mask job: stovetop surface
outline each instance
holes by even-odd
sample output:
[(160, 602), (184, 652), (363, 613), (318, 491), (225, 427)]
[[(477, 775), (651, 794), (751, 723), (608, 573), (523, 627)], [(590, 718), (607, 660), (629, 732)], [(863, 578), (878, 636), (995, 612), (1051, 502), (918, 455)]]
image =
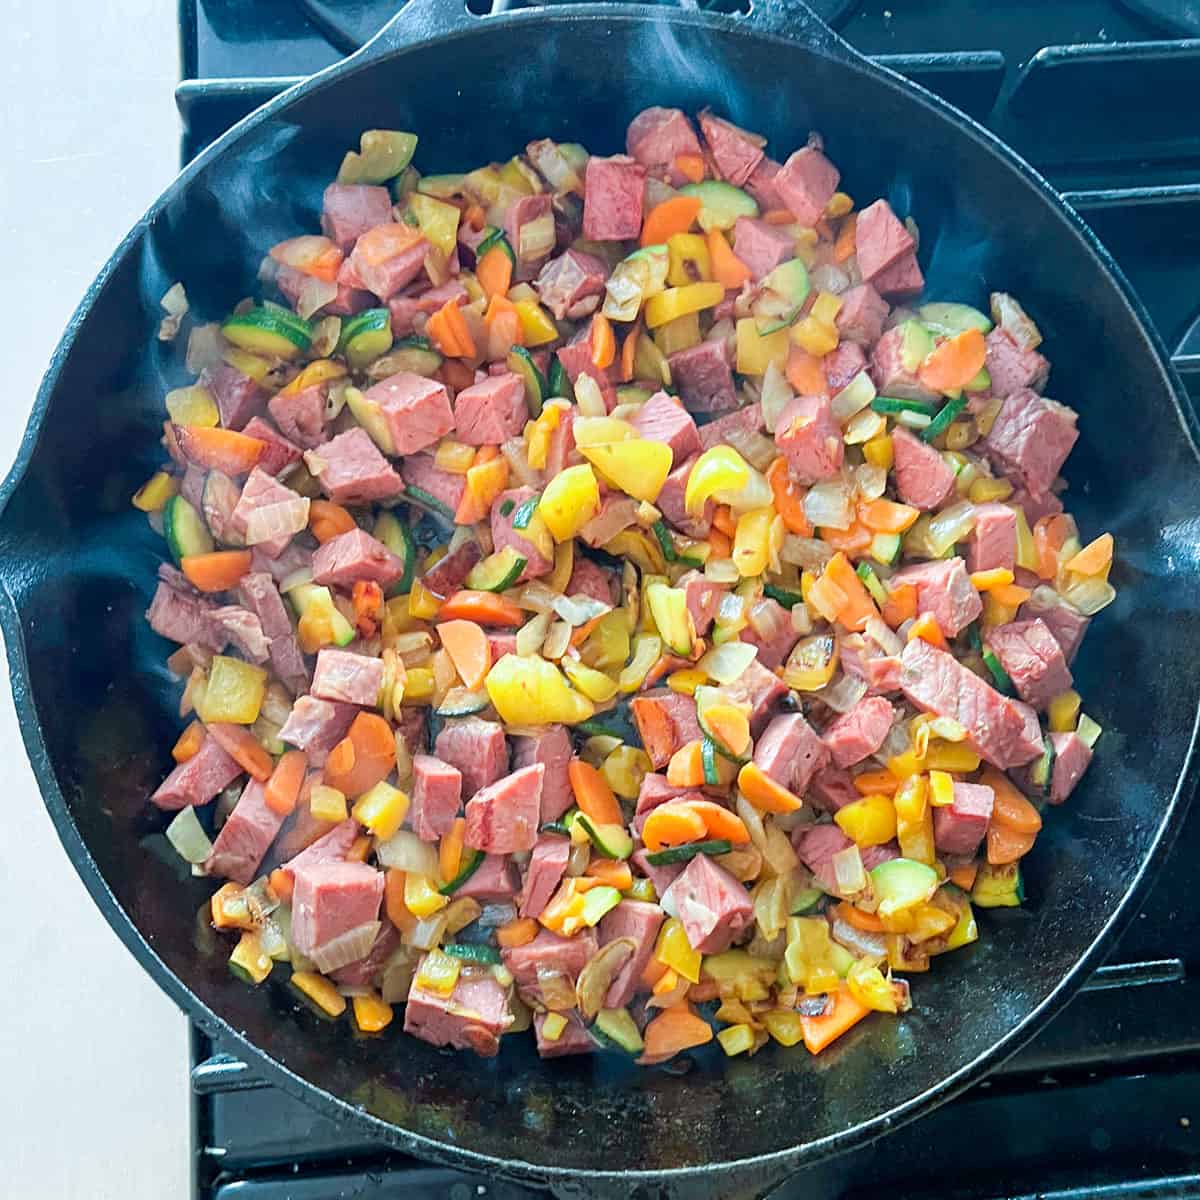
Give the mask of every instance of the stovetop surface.
[[(1141, 295), (1195, 401), (1200, 401), (1200, 9), (1198, 0), (818, 0), (817, 6), (854, 45), (931, 88), (986, 123), (1046, 174), (1093, 226)], [(1086, 990), (1026, 1049), (963, 1097), (871, 1146), (802, 1172), (776, 1193), (780, 1197), (856, 1200), (888, 1194), (921, 1199), (1200, 1197), (1200, 910), (1192, 877), (1200, 854), (1200, 808), (1194, 808), (1147, 903)], [(194, 1135), (198, 1200), (324, 1200), (328, 1197), (516, 1197), (537, 1194), (525, 1188), (417, 1162), (368, 1141), (254, 1079), (247, 1068), (196, 1032), (193, 1039)], [(397, 7), (392, 0), (180, 0), (183, 81), (178, 91), (185, 159), (289, 82), (336, 61), (376, 31)], [(490, 0), (470, 0), (471, 11), (485, 11)], [(739, 0), (716, 0), (715, 8), (734, 9)]]

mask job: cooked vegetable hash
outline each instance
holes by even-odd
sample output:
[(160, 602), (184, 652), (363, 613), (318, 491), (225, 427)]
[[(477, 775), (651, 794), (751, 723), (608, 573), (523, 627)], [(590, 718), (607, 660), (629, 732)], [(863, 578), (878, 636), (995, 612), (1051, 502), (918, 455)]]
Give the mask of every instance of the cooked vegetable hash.
[(717, 1038), (726, 1055), (753, 1054), (770, 1039), (818, 1053), (869, 1015), (910, 1009), (909, 976), (978, 938), (975, 909), (1022, 903), (1021, 859), (1033, 849), (1046, 805), (1065, 802), (1088, 765), (1100, 728), (1081, 711), (1070, 667), (1091, 617), (1112, 600), (1110, 534), (1084, 544), (1061, 500), (1060, 470), (1077, 437), (1076, 412), (1043, 395), (1049, 372), (1037, 326), (1012, 295), (993, 293), (989, 311), (924, 295), (916, 224), (880, 198), (858, 208), (815, 134), (780, 165), (760, 137), (711, 114), (652, 107), (629, 124), (625, 155), (542, 139), (506, 162), (451, 175), (420, 175), (412, 133), (368, 130), (324, 193), (320, 227), (269, 248), (258, 298), (241, 300), (221, 324), (195, 324), (178, 285), (168, 295), (164, 339), (184, 324), (191, 384), (166, 395), (166, 464), (133, 498), (167, 542), (148, 621), (178, 647), (167, 663), (184, 684), (174, 768), (153, 796), (177, 853), (214, 883), (211, 923), (229, 938), (231, 968), (253, 986), (288, 984), (306, 1003), (379, 1033), (402, 1005), (404, 1031), (432, 1043), (497, 1055), (503, 1035), (532, 1029), (543, 1057), (616, 1049), (652, 1065)]

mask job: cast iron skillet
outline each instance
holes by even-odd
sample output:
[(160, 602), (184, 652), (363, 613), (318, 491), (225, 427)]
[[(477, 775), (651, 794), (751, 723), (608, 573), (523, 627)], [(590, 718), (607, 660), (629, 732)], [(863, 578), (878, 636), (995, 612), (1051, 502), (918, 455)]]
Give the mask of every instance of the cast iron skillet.
[[(0, 541), (4, 628), (26, 744), (52, 818), (77, 869), (113, 928), (177, 1003), (270, 1081), (382, 1142), (420, 1155), (570, 1189), (584, 1181), (617, 1194), (761, 1190), (799, 1165), (869, 1140), (961, 1090), (1029, 1038), (1097, 965), (1180, 823), (1193, 776), (1200, 637), (1195, 611), (1200, 484), (1192, 414), (1144, 312), (1093, 235), (1032, 170), (978, 126), (928, 93), (859, 58), (796, 2), (764, 3), (745, 19), (606, 4), (516, 12), (479, 22), (453, 3), (416, 0), (366, 49), (260, 109), (193, 162), (124, 241), (86, 296), (52, 359), (16, 466), (4, 486)], [(211, 318), (254, 289), (254, 270), (268, 245), (315, 225), (321, 189), (364, 127), (418, 130), (422, 169), (441, 172), (508, 155), (537, 135), (583, 141), (599, 153), (621, 150), (627, 120), (648, 104), (713, 107), (788, 149), (820, 129), (853, 197), (883, 196), (919, 219), (930, 296), (984, 304), (990, 286), (1014, 292), (1033, 309), (1054, 365), (1050, 393), (1080, 409), (1082, 437), (1069, 465), (1071, 504), (1086, 534), (1116, 532), (1118, 601), (1102, 615), (1077, 665), (1078, 687), (1106, 732), (1084, 786), (1050, 821), (1027, 868), (1028, 905), (986, 915), (983, 940), (915, 982), (916, 1010), (903, 1020), (871, 1019), (818, 1059), (772, 1047), (748, 1061), (702, 1051), (686, 1073), (640, 1070), (607, 1056), (540, 1063), (523, 1037), (491, 1062), (439, 1052), (398, 1032), (365, 1044), (299, 1010), (283, 986), (247, 987), (232, 979), (197, 914), (212, 886), (183, 877), (144, 801), (167, 769), (178, 690), (161, 666), (167, 648), (142, 621), (163, 547), (128, 498), (161, 459), (162, 394), (183, 381), (180, 348), (156, 343), (157, 301), (173, 280), (185, 280), (194, 310)]]

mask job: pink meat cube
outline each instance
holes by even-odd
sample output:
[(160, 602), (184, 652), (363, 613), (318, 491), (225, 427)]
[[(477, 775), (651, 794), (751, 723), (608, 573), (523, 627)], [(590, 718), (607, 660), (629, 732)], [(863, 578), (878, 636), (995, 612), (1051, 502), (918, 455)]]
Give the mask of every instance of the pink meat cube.
[(1042, 496), (1049, 492), (1062, 466), (1078, 438), (1077, 413), (1066, 406), (1039, 396), (1036, 392), (1027, 389), (1014, 392), (1006, 398), (994, 423), (984, 442), (984, 448), (990, 459), (1009, 476), (1020, 481), (1033, 496)]
[(1050, 366), (1048, 360), (1035, 349), (1026, 348), (1019, 344), (1007, 330), (997, 326), (986, 336), (987, 352), (985, 366), (991, 379), (991, 391), (994, 396), (1004, 397), (1027, 388), (1040, 392), (1048, 378)]
[(699, 428), (699, 438), (701, 449), (706, 450), (721, 444), (734, 444), (736, 439), (747, 434), (765, 432), (760, 404), (754, 403), (707, 422)]
[(664, 391), (658, 391), (648, 399), (632, 417), (631, 422), (644, 439), (669, 445), (672, 451), (674, 464), (678, 464), (700, 452), (700, 441), (695, 421), (679, 401)]
[(776, 175), (774, 183), (785, 205), (800, 224), (811, 227), (821, 218), (840, 181), (840, 172), (816, 146), (809, 145), (791, 155)]
[(614, 586), (617, 581), (613, 573), (586, 558), (577, 556), (574, 561), (572, 572), (565, 589), (565, 594), (569, 596), (584, 595), (606, 605), (612, 605), (614, 600)]
[(554, 1058), (577, 1054), (594, 1052), (597, 1047), (581, 1017), (577, 1010), (572, 1009), (565, 1014), (567, 1021), (566, 1027), (553, 1039), (546, 1036), (545, 1025), (550, 1014), (546, 1012), (535, 1012), (533, 1019), (537, 1050), (541, 1058)]
[(380, 260), (373, 246), (369, 253), (365, 242), (359, 241), (339, 271), (338, 282), (353, 288), (364, 288), (373, 293), (382, 301), (386, 301), (414, 280), (423, 270), (430, 247), (423, 237)]
[(899, 498), (905, 503), (924, 510), (933, 510), (940, 506), (953, 489), (954, 473), (936, 449), (918, 438), (901, 426), (896, 426), (892, 435), (896, 487)]
[(477, 542), (463, 542), (458, 548), (448, 554), (422, 575), (422, 585), (439, 597), (446, 598), (462, 588), (471, 570), (482, 560), (483, 554)]
[(892, 693), (899, 690), (900, 661), (898, 655), (890, 653), (871, 637), (855, 633), (839, 636), (839, 658), (844, 673), (866, 680), (869, 694), (876, 695)]
[(955, 558), (911, 565), (896, 572), (892, 578), (893, 585), (911, 584), (917, 588), (917, 610), (919, 614), (931, 613), (946, 637), (955, 637), (982, 613), (982, 602), (978, 593), (971, 583), (962, 559)]
[(529, 861), (519, 899), (519, 913), (521, 917), (539, 917), (557, 888), (565, 873), (571, 849), (570, 839), (559, 835), (545, 834), (538, 838)]
[(242, 774), (244, 769), (210, 736), (206, 736), (196, 754), (175, 767), (150, 798), (152, 803), (161, 809), (172, 811), (205, 804)]
[(772, 719), (756, 743), (754, 750), (754, 763), (776, 782), (799, 795), (803, 795), (814, 775), (828, 763), (831, 751), (800, 713), (779, 714)]
[(765, 138), (745, 130), (722, 118), (714, 116), (707, 108), (698, 115), (698, 121), (711, 157), (720, 178), (738, 187), (742, 187), (765, 156)]
[(279, 734), (280, 740), (305, 751), (310, 766), (319, 767), (323, 765), (330, 751), (346, 734), (354, 718), (360, 710), (354, 705), (305, 695), (298, 698)]
[(355, 427), (338, 435), (306, 456), (311, 469), (329, 498), (337, 503), (355, 505), (398, 496), (403, 490), (403, 481), (381, 453), (364, 429)]
[(502, 962), (512, 974), (521, 996), (540, 1003), (539, 967), (543, 973), (561, 975), (568, 986), (573, 987), (579, 974), (600, 947), (595, 929), (586, 928), (572, 937), (563, 937), (543, 927), (533, 940), (521, 946), (501, 949)]
[(637, 990), (641, 976), (652, 955), (665, 914), (658, 905), (634, 900), (623, 900), (602, 919), (598, 927), (600, 944), (605, 945), (619, 938), (631, 938), (636, 944), (634, 952), (615, 977), (605, 997), (605, 1006), (611, 1008), (624, 1008), (632, 999)]
[(832, 859), (838, 853), (854, 844), (835, 824), (812, 826), (799, 826), (793, 834), (793, 846), (802, 863), (811, 871), (818, 885), (828, 894), (839, 895)]
[(313, 580), (319, 584), (349, 588), (360, 579), (375, 582), (386, 590), (403, 576), (404, 564), (394, 553), (363, 529), (357, 527), (346, 533), (337, 535), (320, 546), (312, 557)]
[[(698, 457), (693, 456), (674, 468), (667, 477), (655, 503), (666, 522), (687, 536), (699, 538), (706, 538), (711, 530), (712, 517), (715, 510), (715, 502), (707, 501), (703, 511), (699, 516), (693, 516), (687, 512), (685, 505), (686, 484)], [(632, 505), (629, 524), (633, 523), (636, 518), (632, 515), (637, 505)]]
[(735, 683), (726, 686), (725, 691), (735, 703), (748, 703), (751, 707), (750, 723), (752, 732), (757, 738), (765, 727), (773, 707), (788, 692), (787, 685), (755, 658)]
[(757, 202), (762, 213), (784, 209), (786, 205), (776, 183), (777, 176), (782, 167), (779, 162), (769, 157), (764, 157), (752, 171), (744, 187)]
[(297, 445), (310, 449), (318, 446), (328, 439), (325, 427), (326, 389), (325, 385), (313, 385), (296, 392), (278, 392), (268, 400), (268, 409), (284, 435)]
[(321, 221), (322, 231), (346, 253), (350, 250), (359, 236), (369, 229), (390, 222), (392, 215), (392, 200), (388, 189), (382, 186), (352, 185), (332, 183), (324, 191)]
[[(229, 526), (267, 556), (273, 558), (278, 557), (288, 545), (295, 534), (303, 529), (307, 522), (307, 503), (294, 492), (256, 465), (249, 474), (240, 496), (229, 517)], [(251, 543), (247, 534), (247, 520), (255, 513), (266, 515), (272, 513), (271, 529), (283, 530), (274, 536), (264, 538), (260, 535), (257, 540)]]
[(859, 799), (860, 795), (854, 783), (854, 777), (847, 770), (830, 764), (817, 771), (813, 776), (807, 790), (807, 799), (816, 807), (824, 811), (835, 813), (848, 804)]
[(952, 806), (933, 807), (934, 836), (936, 848), (946, 854), (974, 855), (986, 834), (994, 805), (994, 790), (988, 786), (954, 781)]
[(1049, 735), (1055, 754), (1049, 799), (1051, 804), (1061, 804), (1066, 800), (1089, 766), (1094, 752), (1075, 732), (1054, 732)]
[(516, 867), (505, 854), (487, 854), (484, 860), (467, 881), (454, 892), (455, 897), (465, 897), (477, 900), (482, 904), (508, 902), (516, 897), (519, 886), (519, 878)]
[(159, 581), (146, 617), (155, 633), (181, 644), (193, 643), (217, 653), (226, 645), (226, 635), (213, 617), (214, 605), (201, 597), (177, 589), (164, 580)]
[(607, 158), (592, 156), (586, 166), (583, 223), (583, 237), (590, 241), (616, 241), (637, 239), (641, 231), (646, 168), (628, 156), (617, 155)]
[(253, 881), (268, 850), (283, 823), (284, 815), (276, 812), (267, 805), (263, 785), (251, 778), (222, 827), (204, 864), (205, 870), (211, 875), (223, 877), (245, 886)]
[(266, 447), (262, 453), (257, 465), (268, 474), (278, 476), (293, 464), (299, 461), (302, 453), (301, 448), (282, 434), (272, 425), (260, 417), (253, 417), (242, 431), (266, 443)]
[(494, 548), (496, 553), (511, 545), (526, 560), (526, 565), (518, 581), (525, 581), (548, 573), (553, 567), (553, 561), (543, 554), (531, 539), (513, 525), (514, 518), (524, 504), (536, 495), (534, 489), (525, 486), (503, 491), (496, 497), (491, 510), (491, 525)]
[(787, 403), (776, 424), (775, 444), (788, 461), (791, 473), (799, 483), (812, 484), (836, 475), (841, 469), (844, 457), (842, 430), (833, 415), (829, 398), (825, 396), (799, 396)]
[(540, 819), (544, 823), (558, 820), (575, 802), (567, 770), (573, 754), (569, 732), (564, 725), (550, 725), (540, 732), (514, 736), (512, 763), (514, 770), (540, 764), (544, 767)]
[(753, 922), (753, 905), (745, 888), (738, 880), (706, 854), (699, 854), (692, 858), (678, 878), (671, 884), (669, 892), (691, 947), (702, 954), (722, 954)]
[(903, 398), (918, 399), (933, 402), (941, 399), (922, 384), (914, 370), (909, 370), (905, 363), (903, 349), (906, 332), (905, 323), (901, 323), (883, 333), (872, 349), (870, 357), (870, 374), (880, 395)]
[(1032, 620), (1018, 620), (990, 629), (986, 636), (986, 643), (999, 660), (1023, 700), (1037, 709), (1045, 709), (1054, 697), (1070, 689), (1072, 677), (1061, 646), (1045, 622), (1036, 617)]
[(405, 1008), (404, 1031), (435, 1046), (448, 1046), (458, 1049), (469, 1049), (484, 1057), (495, 1057), (499, 1052), (501, 1037), (514, 1021), (509, 1006), (511, 988), (501, 986), (491, 974), (475, 976), (460, 976), (450, 996), (441, 996), (414, 983), (410, 991)]
[(365, 392), (366, 399), (379, 405), (390, 435), (394, 455), (408, 455), (427, 448), (455, 429), (455, 418), (445, 386), (438, 381), (407, 372), (400, 372), (380, 381)]
[(384, 665), (381, 659), (338, 649), (322, 648), (318, 652), (310, 694), (324, 699), (371, 707), (376, 704), (383, 681)]
[(408, 820), (413, 831), (422, 841), (434, 841), (450, 831), (460, 810), (463, 780), (462, 774), (456, 767), (430, 755), (418, 754), (413, 757), (413, 782)]
[(835, 318), (836, 326), (842, 341), (855, 343), (861, 346), (870, 346), (880, 338), (889, 307), (871, 284), (859, 284), (842, 294), (842, 305)]
[(923, 290), (925, 281), (915, 251), (901, 256), (891, 265), (874, 276), (873, 283), (878, 293), (892, 301), (898, 301), (910, 299), (918, 295)]
[(695, 799), (704, 799), (701, 793), (691, 789), (675, 787), (669, 783), (665, 776), (649, 771), (643, 778), (640, 788), (633, 825), (635, 832), (640, 836), (646, 817), (656, 808), (667, 801), (684, 797)]
[(432, 455), (421, 453), (405, 458), (401, 465), (403, 481), (410, 486), (419, 488), (447, 507), (452, 514), (456, 512), (466, 488), (465, 476), (452, 473), (438, 467)]
[(1082, 614), (1066, 601), (1061, 599), (1052, 589), (1043, 588), (1036, 591), (1021, 608), (1018, 615), (1022, 619), (1040, 618), (1046, 625), (1061, 647), (1068, 665), (1072, 662), (1090, 623), (1090, 619)]
[(868, 696), (861, 699), (851, 710), (838, 716), (824, 731), (822, 738), (829, 750), (835, 766), (845, 768), (851, 766), (874, 754), (883, 743), (891, 727), (895, 715), (891, 704), (885, 698)]
[(849, 384), (866, 366), (866, 357), (861, 347), (856, 343), (848, 341), (842, 343), (822, 358), (822, 365), (825, 371), (830, 393), (835, 394)]
[(435, 742), (435, 756), (461, 771), (463, 795), (469, 798), (479, 791), (503, 778), (508, 773), (508, 747), (503, 725), (477, 717), (447, 719)]
[[(699, 740), (701, 733), (696, 714), (696, 706), (692, 697), (674, 692), (667, 688), (655, 688), (642, 693), (634, 698), (631, 705), (633, 718), (653, 766), (656, 770), (666, 766), (672, 754), (688, 741)], [(664, 723), (674, 734), (668, 741), (650, 735), (652, 730), (656, 731)]]
[(501, 375), (491, 376), (459, 392), (455, 401), (454, 416), (456, 439), (470, 445), (498, 445), (521, 434), (529, 414), (525, 398), (524, 382), (515, 373), (507, 372)]
[(1017, 523), (1015, 511), (1006, 505), (998, 503), (986, 503), (977, 506), (975, 527), (968, 541), (967, 570), (973, 572), (1002, 568), (1012, 570), (1015, 566), (1017, 534)]
[(557, 257), (550, 259), (541, 269), (534, 285), (543, 304), (548, 307), (557, 320), (580, 319), (593, 313), (603, 299), (608, 270), (604, 261), (595, 256), (582, 251), (571, 249)]
[(799, 635), (793, 626), (790, 612), (773, 599), (765, 598), (754, 603), (750, 609), (749, 616), (750, 624), (739, 634), (740, 640), (756, 646), (758, 651), (758, 661), (766, 668), (774, 670), (782, 665), (799, 639)]
[(298, 868), (293, 864), (294, 889), (292, 904), (292, 941), (302, 953), (309, 956), (336, 938), (377, 919), (384, 890), (384, 873), (362, 862), (309, 862)]
[(861, 211), (856, 221), (856, 253), (861, 280), (870, 282), (900, 259), (914, 250), (914, 239), (906, 227), (897, 217), (886, 200), (879, 199)]
[(536, 841), (539, 826), (542, 783), (545, 769), (541, 763), (518, 770), (479, 791), (467, 802), (465, 844), (495, 854), (508, 854), (532, 849)]
[(716, 617), (722, 598), (729, 591), (729, 585), (717, 583), (709, 579), (701, 571), (693, 570), (685, 573), (677, 582), (676, 586), (684, 591), (688, 610), (691, 616), (698, 636), (706, 636)]
[(517, 258), (516, 269), (516, 279), (527, 280), (536, 275), (538, 268), (553, 248), (553, 236), (549, 239), (551, 245), (539, 247), (536, 229), (532, 235), (529, 231), (538, 221), (544, 224), (547, 217), (553, 226), (552, 198), (547, 192), (521, 197), (509, 205), (504, 217), (504, 230), (509, 244)]
[(291, 874), (295, 869), (332, 862), (345, 861), (353, 844), (359, 835), (361, 827), (352, 817), (330, 827), (301, 850), (283, 863), (282, 869)]
[(662, 169), (668, 181), (677, 186), (686, 179), (674, 165), (679, 156), (700, 156), (702, 152), (699, 140), (686, 115), (678, 108), (656, 107), (646, 108), (630, 122), (626, 134), (626, 148), (629, 155), (649, 170)]
[(734, 252), (749, 269), (754, 280), (758, 282), (778, 265), (794, 257), (795, 253), (795, 239), (781, 228), (753, 218), (739, 217), (734, 226)]
[(221, 424), (224, 428), (242, 431), (248, 421), (263, 410), (265, 394), (256, 381), (228, 364), (220, 363), (205, 369), (201, 381), (211, 392), (218, 406)]
[(726, 345), (720, 341), (704, 341), (693, 347), (673, 353), (668, 359), (673, 381), (689, 411), (705, 413), (725, 412), (739, 405)]

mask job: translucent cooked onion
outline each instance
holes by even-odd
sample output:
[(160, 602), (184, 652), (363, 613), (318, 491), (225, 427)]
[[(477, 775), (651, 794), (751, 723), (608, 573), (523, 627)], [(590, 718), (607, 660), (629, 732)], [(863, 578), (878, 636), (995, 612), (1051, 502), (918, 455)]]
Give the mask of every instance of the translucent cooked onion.
[(858, 845), (852, 845), (832, 855), (831, 861), (839, 894), (848, 897), (857, 895), (865, 890), (868, 884), (868, 878), (862, 860)]
[(753, 602), (747, 613), (749, 625), (764, 642), (771, 642), (791, 629), (790, 614), (775, 601), (768, 599)]
[(548, 612), (541, 612), (536, 615), (519, 630), (516, 636), (516, 653), (522, 657), (530, 657), (538, 654), (544, 642), (552, 620), (552, 615)]
[(887, 655), (894, 656), (898, 655), (903, 651), (904, 643), (886, 623), (877, 617), (869, 617), (866, 623), (865, 631), (866, 636), (873, 640)]
[(528, 144), (527, 153), (534, 165), (550, 184), (554, 191), (560, 193), (571, 191), (582, 194), (583, 190), (582, 182), (556, 143), (549, 139), (543, 139)]
[(730, 685), (740, 679), (757, 654), (757, 647), (749, 643), (734, 640), (715, 647), (707, 652), (696, 665), (719, 685)]
[(1093, 616), (1115, 600), (1116, 596), (1115, 589), (1105, 580), (1098, 577), (1086, 578), (1066, 589), (1062, 594), (1063, 598), (1085, 616)]
[(855, 375), (846, 386), (832, 398), (831, 409), (834, 416), (841, 424), (845, 424), (849, 419), (867, 408), (876, 397), (876, 388), (870, 376), (865, 369)]
[(865, 409), (849, 419), (844, 430), (844, 440), (847, 445), (861, 445), (880, 435), (886, 431), (886, 418), (870, 409)]
[(424, 842), (413, 832), (401, 829), (390, 838), (376, 844), (376, 855), (383, 866), (434, 878), (438, 877), (438, 856), (435, 847), (430, 843)]
[(813, 538), (804, 538), (789, 534), (784, 539), (780, 557), (786, 563), (817, 572), (821, 571), (834, 555), (830, 545), (822, 540)]
[(768, 366), (762, 380), (760, 405), (764, 425), (768, 432), (774, 433), (777, 422), (784, 408), (795, 397), (783, 371), (774, 360)]
[(791, 629), (801, 635), (811, 634), (813, 627), (812, 617), (806, 605), (802, 604), (795, 604), (790, 611)]
[(765, 856), (767, 845), (766, 834), (761, 813), (750, 804), (738, 790), (735, 805), (736, 812), (745, 824), (753, 845)]
[(325, 357), (333, 353), (340, 339), (342, 321), (340, 317), (334, 315), (330, 315), (323, 318), (314, 325), (310, 350), (313, 354), (320, 357)]
[(293, 499), (256, 507), (247, 515), (245, 539), (247, 545), (253, 546), (282, 537), (290, 537), (308, 528), (309, 502), (307, 498), (297, 496)]
[(186, 368), (191, 375), (198, 376), (205, 368), (217, 366), (223, 362), (223, 351), (226, 344), (217, 322), (193, 326), (189, 334), (185, 360)]
[(338, 293), (338, 285), (334, 282), (330, 282), (307, 275), (297, 291), (296, 310), (301, 319), (307, 320), (323, 307), (335, 299)]
[(402, 936), (405, 944), (420, 950), (430, 950), (441, 943), (445, 935), (448, 909), (443, 909), (430, 916), (420, 919), (411, 931)]
[(160, 304), (167, 314), (160, 323), (158, 334), (159, 340), (171, 341), (178, 335), (183, 319), (189, 309), (189, 305), (183, 284), (176, 281), (161, 299)]
[(1039, 329), (1016, 299), (1007, 293), (997, 292), (990, 295), (990, 307), (993, 320), (1011, 336), (1022, 348), (1031, 350), (1035, 349), (1041, 344), (1042, 336)]
[(736, 449), (749, 464), (759, 471), (765, 471), (779, 454), (774, 441), (755, 431), (734, 428), (726, 435), (725, 443)]
[(928, 541), (934, 557), (941, 557), (958, 542), (965, 540), (975, 526), (976, 516), (975, 505), (963, 500), (943, 510), (930, 519), (928, 530)]
[(739, 582), (740, 574), (736, 565), (731, 558), (710, 558), (705, 562), (704, 573), (706, 578), (717, 583), (733, 584)]
[(575, 990), (577, 1008), (586, 1021), (592, 1022), (604, 1005), (604, 999), (611, 985), (626, 963), (636, 951), (637, 943), (632, 937), (618, 937), (602, 946), (583, 968), (578, 977)]
[(370, 951), (379, 933), (382, 923), (376, 920), (364, 924), (338, 936), (312, 952), (311, 959), (321, 973), (326, 974), (364, 958)]
[(573, 629), (571, 625), (565, 621), (559, 620), (552, 623), (543, 645), (543, 655), (548, 659), (556, 661), (562, 658), (568, 650)]
[(555, 601), (560, 594), (535, 579), (523, 585), (513, 596), (514, 600), (520, 607), (536, 612), (553, 612)]
[(165, 830), (166, 836), (171, 845), (184, 860), (191, 864), (202, 863), (212, 851), (212, 843), (199, 821), (194, 808), (189, 806), (181, 809)]
[(883, 468), (871, 463), (863, 463), (855, 469), (855, 482), (858, 493), (861, 498), (869, 501), (882, 497), (886, 489), (887, 479), (887, 471)]
[(519, 236), (519, 245), (515, 248), (521, 261), (534, 261), (547, 255), (554, 249), (556, 237), (554, 220), (552, 213), (547, 213), (521, 226)]
[(825, 688), (814, 694), (827, 706), (838, 713), (845, 713), (854, 707), (865, 695), (868, 689), (868, 683), (863, 679), (853, 675), (843, 674)]
[(839, 296), (850, 287), (850, 276), (843, 269), (831, 264), (823, 264), (814, 268), (809, 274), (810, 283), (814, 292), (828, 292)]
[(509, 465), (511, 478), (520, 486), (533, 486), (540, 485), (539, 473), (535, 471), (529, 466), (526, 449), (526, 444), (522, 438), (506, 440), (501, 447), (501, 451)]
[(847, 530), (854, 519), (853, 490), (843, 478), (819, 482), (810, 488), (804, 499), (804, 509), (806, 517), (813, 526)]
[(566, 1012), (576, 1007), (577, 1000), (575, 989), (565, 974), (538, 964), (537, 969), (537, 980), (538, 992), (542, 1003), (550, 1012)]
[(489, 930), (499, 928), (510, 923), (517, 918), (516, 906), (508, 901), (501, 903), (488, 903), (482, 907), (478, 920), (481, 929)]
[(580, 415), (587, 417), (602, 417), (606, 415), (607, 411), (604, 399), (598, 384), (590, 375), (580, 374), (574, 382), (575, 398)]
[(611, 611), (612, 606), (587, 595), (579, 594), (570, 597), (556, 594), (552, 602), (553, 611), (564, 621), (573, 627), (578, 627)]
[(835, 915), (831, 928), (831, 936), (833, 940), (860, 957), (883, 960), (886, 956), (886, 943), (882, 934), (859, 929), (841, 917)]

